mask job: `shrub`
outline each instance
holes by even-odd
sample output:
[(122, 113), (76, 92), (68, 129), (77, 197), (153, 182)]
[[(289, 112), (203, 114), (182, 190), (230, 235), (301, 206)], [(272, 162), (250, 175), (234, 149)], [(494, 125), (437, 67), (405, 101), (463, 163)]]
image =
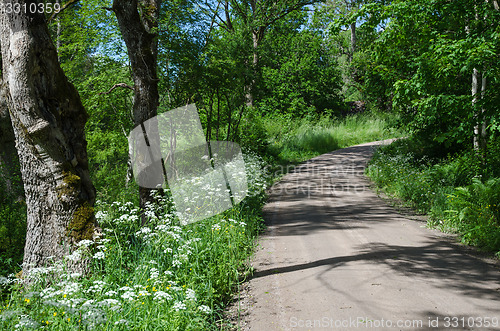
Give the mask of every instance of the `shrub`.
[(500, 178), (494, 178), (483, 183), (478, 178), (474, 178), (472, 184), (465, 187), (458, 187), (449, 197), (449, 204), (450, 208), (444, 225), (449, 227), (461, 234), (463, 242), (469, 244), (481, 247), (491, 251), (500, 251)]

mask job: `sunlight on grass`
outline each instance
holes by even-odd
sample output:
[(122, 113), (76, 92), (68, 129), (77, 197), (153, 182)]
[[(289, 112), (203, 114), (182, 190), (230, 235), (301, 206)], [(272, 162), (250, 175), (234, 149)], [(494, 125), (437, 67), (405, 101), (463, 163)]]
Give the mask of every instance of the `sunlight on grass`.
[(370, 113), (357, 115), (349, 116), (343, 119), (333, 119), (326, 116), (316, 120), (308, 119), (293, 120), (285, 117), (275, 117), (265, 118), (262, 123), (269, 136), (269, 147), (270, 153), (276, 156), (280, 163), (297, 163), (330, 151), (362, 143), (391, 138), (402, 137), (401, 133), (393, 128), (395, 118), (382, 114), (374, 115)]

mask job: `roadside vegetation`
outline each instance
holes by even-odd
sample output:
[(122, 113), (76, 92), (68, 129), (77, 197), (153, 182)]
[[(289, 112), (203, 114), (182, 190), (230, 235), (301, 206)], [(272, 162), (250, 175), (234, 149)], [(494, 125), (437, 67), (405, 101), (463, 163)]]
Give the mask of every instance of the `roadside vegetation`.
[(444, 231), (459, 234), (463, 243), (475, 246), (487, 251), (494, 252), (500, 258), (500, 145), (495, 138), (488, 146), (488, 152), (484, 157), (472, 150), (452, 154), (448, 154), (437, 146), (433, 149), (431, 144), (415, 137), (398, 140), (390, 145), (379, 148), (370, 163), (367, 173), (380, 189), (417, 211), (428, 216), (428, 225)]
[[(140, 211), (132, 201), (97, 202), (96, 215), (101, 228), (99, 239), (80, 241), (79, 249), (61, 261), (56, 261), (51, 265), (35, 269), (28, 278), (29, 286), (12, 275), (0, 278), (3, 303), (0, 307), (0, 330), (48, 328), (52, 330), (88, 329), (113, 330), (206, 330), (215, 329), (221, 324), (224, 305), (237, 289), (237, 285), (250, 273), (248, 258), (253, 251), (255, 235), (264, 227), (260, 212), (265, 197), (264, 189), (269, 178), (261, 172), (264, 165), (260, 157), (249, 153), (245, 156), (249, 181), (249, 195), (243, 202), (219, 215), (206, 220), (182, 226), (177, 217), (168, 191), (156, 194), (156, 201), (147, 208), (147, 222), (141, 226)], [(88, 276), (71, 272), (68, 264), (79, 259), (81, 255), (91, 263)]]
[(283, 164), (292, 164), (305, 161), (311, 158), (333, 150), (367, 142), (392, 138), (401, 137), (402, 133), (394, 127), (398, 118), (389, 114), (374, 111), (342, 117), (324, 116), (316, 119), (306, 118), (297, 119), (282, 117), (267, 117), (262, 120), (262, 125), (266, 132), (268, 139), (268, 154), (274, 158), (276, 163)]

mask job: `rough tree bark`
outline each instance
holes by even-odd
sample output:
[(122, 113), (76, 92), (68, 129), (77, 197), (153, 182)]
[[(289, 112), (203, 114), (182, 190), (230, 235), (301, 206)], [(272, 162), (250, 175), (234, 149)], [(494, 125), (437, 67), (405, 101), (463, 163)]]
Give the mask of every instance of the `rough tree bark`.
[[(158, 20), (161, 3), (161, 0), (114, 0), (111, 10), (115, 13), (121, 33), (127, 47), (129, 59), (131, 64), (134, 86), (134, 95), (133, 114), (135, 126), (139, 126), (144, 122), (149, 119), (156, 116), (159, 103), (158, 83), (157, 72), (157, 55), (158, 41), (157, 36)], [(151, 193), (151, 189), (143, 187), (139, 187), (139, 193), (140, 207), (144, 210), (147, 202), (152, 200)], [(143, 212), (142, 222), (145, 223), (145, 217)]]
[(351, 49), (350, 62), (352, 62), (353, 56), (356, 50), (356, 22), (350, 24), (351, 42)]
[[(93, 209), (95, 191), (89, 176), (84, 128), (87, 116), (77, 91), (64, 74), (58, 62), (56, 49), (49, 35), (44, 15), (37, 13), (24, 13), (21, 9), (19, 13), (1, 14), (0, 19), (0, 31), (3, 72), (3, 77), (10, 97), (7, 98), (19, 157), (27, 205), (27, 234), (22, 273), (27, 274), (34, 267), (44, 266), (48, 261), (48, 257), (59, 259), (70, 252), (74, 244), (83, 239), (92, 239), (96, 226)], [(72, 265), (74, 270), (84, 271), (85, 263), (76, 263)], [(1, 0), (4, 5), (10, 0)], [(20, 0), (21, 6), (26, 1)]]
[(253, 47), (252, 51), (253, 53), (251, 70), (252, 76), (247, 87), (246, 88), (247, 92), (246, 97), (246, 104), (249, 108), (254, 106), (255, 90), (254, 92), (256, 81), (256, 77), (258, 73), (259, 57), (258, 50), (263, 39), (266, 31), (266, 26), (260, 26), (257, 28), (252, 30), (252, 47)]

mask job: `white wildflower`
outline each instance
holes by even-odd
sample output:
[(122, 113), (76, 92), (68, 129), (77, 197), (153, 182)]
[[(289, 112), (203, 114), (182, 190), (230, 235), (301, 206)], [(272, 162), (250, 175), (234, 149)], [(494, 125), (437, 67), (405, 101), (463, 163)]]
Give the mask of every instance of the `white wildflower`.
[(196, 294), (194, 290), (188, 288), (186, 291), (186, 298), (187, 300), (191, 300), (196, 301)]
[(96, 300), (87, 300), (82, 304), (82, 308), (85, 307), (92, 307), (92, 306), (95, 301)]
[(103, 295), (108, 296), (113, 296), (119, 294), (115, 291), (111, 290), (109, 291), (108, 291)]
[(35, 321), (31, 319), (28, 315), (21, 315), (21, 317), (19, 323), (14, 326), (16, 329), (21, 328), (31, 328), (35, 329), (39, 327), (39, 324)]
[(134, 300), (136, 296), (134, 292), (130, 291), (126, 291), (128, 292), (124, 292), (121, 296), (121, 298), (125, 299), (126, 300), (130, 300), (130, 301)]
[(145, 290), (141, 290), (138, 295), (141, 296), (149, 296), (152, 294), (150, 293), (149, 292)]
[(202, 305), (197, 308), (204, 313), (209, 314), (211, 313), (211, 309), (207, 306), (206, 305)]
[(151, 271), (150, 277), (151, 279), (155, 279), (158, 278), (159, 274), (159, 273), (158, 269), (154, 268), (151, 268), (150, 273)]
[(164, 302), (166, 299), (167, 301), (172, 300), (172, 296), (169, 294), (163, 291), (156, 291), (154, 295), (154, 299), (155, 301)]
[[(81, 255), (80, 251), (76, 250), (78, 251), (75, 251), (71, 254), (64, 257), (67, 259), (73, 261), (79, 261), (81, 259)], [(31, 273), (33, 272), (32, 270)]]
[(106, 213), (102, 211), (98, 211), (95, 215), (96, 219), (101, 220), (105, 219), (107, 217), (107, 213)]
[(97, 306), (101, 307), (104, 306), (117, 306), (121, 305), (119, 301), (115, 299), (105, 299), (97, 303)]
[(76, 245), (80, 247), (87, 247), (93, 244), (93, 241), (89, 240), (85, 240), (87, 239), (79, 241)]
[(120, 288), (117, 290), (124, 291), (129, 291), (133, 289), (127, 286), (125, 286)]
[(173, 306), (173, 309), (177, 311), (184, 310), (186, 309), (186, 305), (182, 302), (178, 302), (180, 301), (176, 302), (175, 302)]

